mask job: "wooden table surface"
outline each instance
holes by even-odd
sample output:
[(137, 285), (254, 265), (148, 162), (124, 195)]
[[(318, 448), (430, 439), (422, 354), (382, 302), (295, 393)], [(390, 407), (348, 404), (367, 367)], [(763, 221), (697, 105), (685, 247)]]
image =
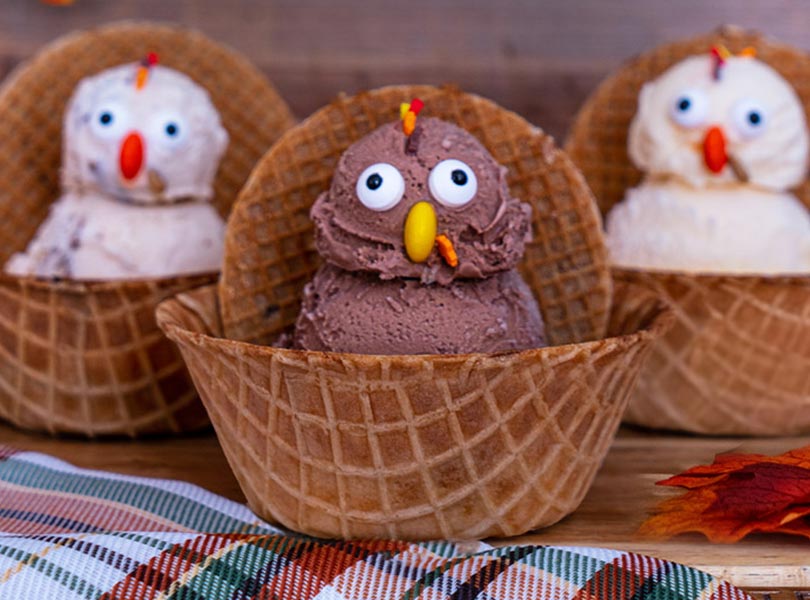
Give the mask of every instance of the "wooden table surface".
[[(554, 526), (542, 531), (506, 540), (492, 540), (494, 544), (524, 543), (601, 546), (634, 551), (684, 563), (704, 570), (747, 588), (810, 588), (810, 540), (770, 535), (755, 536), (734, 545), (713, 545), (700, 536), (683, 536), (667, 542), (653, 542), (636, 538), (635, 532), (651, 508), (661, 499), (678, 491), (654, 486), (656, 481), (694, 465), (711, 462), (715, 454), (732, 450), (775, 454), (810, 443), (810, 438), (792, 438), (745, 440), (731, 438), (711, 439), (654, 434), (623, 428), (585, 501), (576, 513)], [(0, 425), (0, 443), (53, 455), (79, 466), (144, 476), (182, 479), (239, 502), (244, 502), (244, 497), (228, 466), (215, 436), (210, 433), (185, 438), (138, 441), (88, 441), (73, 439), (55, 439), (41, 435), (22, 432)]]

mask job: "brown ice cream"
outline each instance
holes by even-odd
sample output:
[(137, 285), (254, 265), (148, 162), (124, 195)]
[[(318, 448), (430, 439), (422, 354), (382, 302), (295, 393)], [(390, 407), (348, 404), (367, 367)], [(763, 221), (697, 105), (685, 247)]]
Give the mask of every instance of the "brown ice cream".
[[(330, 189), (318, 198), (310, 213), (315, 224), (317, 250), (326, 261), (349, 271), (374, 271), (383, 279), (399, 277), (418, 278), (427, 283), (435, 281), (446, 284), (455, 279), (481, 278), (516, 266), (523, 254), (526, 240), (530, 237), (531, 206), (509, 196), (505, 168), (500, 166), (476, 138), (456, 125), (433, 118), (420, 118), (417, 130), (420, 138), (415, 155), (404, 152), (407, 139), (398, 122), (382, 126), (350, 147), (342, 156), (336, 169)], [(414, 263), (406, 256), (403, 240), (403, 224), (411, 207), (420, 200), (432, 201), (427, 184), (430, 169), (445, 159), (462, 159), (477, 175), (478, 193), (470, 203), (459, 208), (450, 208), (432, 200), (438, 220), (438, 231), (453, 241), (460, 265), (454, 269), (447, 265), (435, 251), (425, 263)], [(367, 209), (358, 201), (355, 188), (358, 178), (369, 165), (382, 162), (391, 164), (400, 171), (405, 181), (405, 196), (399, 204), (388, 211), (378, 212)]]
[(296, 326), (295, 343), (297, 347), (313, 350), (374, 354), (470, 353), (475, 352), (494, 353), (543, 346), (543, 324), (538, 308), (529, 288), (516, 271), (508, 270), (484, 279), (454, 282), (447, 286), (421, 284), (419, 280), (402, 278), (383, 280), (373, 274), (360, 272), (352, 273), (327, 264), (315, 276), (305, 289), (302, 309)]
[[(515, 268), (531, 235), (530, 206), (510, 196), (505, 171), (474, 136), (454, 125), (434, 118), (420, 118), (412, 135), (406, 136), (399, 121), (380, 127), (347, 149), (338, 163), (330, 189), (319, 197), (310, 212), (315, 225), (316, 247), (326, 262), (307, 287), (291, 345), (300, 349), (373, 354), (398, 354), (500, 352), (544, 346), (543, 324), (537, 302)], [(412, 220), (414, 235), (407, 234)]]

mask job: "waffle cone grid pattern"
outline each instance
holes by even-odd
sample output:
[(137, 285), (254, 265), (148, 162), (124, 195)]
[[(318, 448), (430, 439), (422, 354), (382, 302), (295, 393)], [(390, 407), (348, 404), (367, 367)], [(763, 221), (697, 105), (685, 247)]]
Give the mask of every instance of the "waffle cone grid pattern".
[[(810, 277), (748, 276), (717, 276), (682, 273), (658, 273), (619, 269), (617, 278), (648, 287), (672, 303), (677, 321), (673, 329), (656, 344), (641, 376), (625, 420), (638, 425), (708, 434), (749, 435), (784, 435), (810, 432), (810, 282)], [(640, 183), (642, 175), (632, 164), (627, 154), (628, 131), (642, 85), (690, 55), (707, 52), (712, 46), (723, 44), (734, 54), (749, 46), (756, 48), (758, 57), (782, 74), (795, 88), (810, 120), (810, 59), (803, 51), (767, 40), (760, 33), (724, 26), (709, 34), (660, 46), (628, 62), (600, 85), (576, 117), (566, 148), (592, 188), (604, 215), (623, 198), (627, 189)], [(810, 208), (810, 182), (805, 182), (793, 192)]]
[(258, 343), (271, 343), (279, 330), (292, 325), (297, 317), (302, 289), (316, 271), (319, 260), (313, 244), (309, 209), (320, 192), (328, 188), (340, 154), (353, 143), (382, 124), (398, 119), (399, 104), (418, 97), (425, 101), (423, 115), (439, 117), (455, 123), (476, 136), (508, 171), (511, 194), (533, 205), (533, 242), (529, 244), (520, 269), (539, 300), (550, 342), (557, 344), (603, 338), (609, 313), (611, 283), (601, 231), (601, 221), (588, 187), (566, 155), (554, 147), (553, 140), (518, 116), (482, 98), (453, 89), (422, 86), (394, 86), (339, 99), (288, 132), (261, 160), (239, 197), (229, 224), (226, 240), (226, 257), (220, 284), (220, 299), (225, 332), (229, 338)]
[(210, 286), (179, 295), (158, 307), (158, 320), (171, 339), (179, 344), (226, 454), (252, 509), (263, 517), (303, 533), (329, 537), (465, 538), (515, 535), (556, 522), (579, 506), (612, 440), (650, 342), (667, 326), (666, 312), (657, 300), (639, 288), (622, 296), (626, 311), (612, 328), (628, 335), (579, 344), (552, 347), (502, 355), (377, 356), (297, 351), (255, 345), (214, 337), (221, 335), (215, 289)]
[[(0, 417), (22, 428), (87, 435), (131, 435), (174, 432), (203, 428), (208, 422), (174, 346), (161, 338), (152, 313), (159, 301), (178, 291), (213, 280), (213, 275), (130, 282), (49, 282), (1, 275), (0, 284)], [(162, 64), (182, 70), (208, 89), (230, 136), (230, 144), (216, 176), (214, 205), (225, 215), (258, 158), (293, 122), (289, 110), (259, 71), (240, 56), (197, 33), (174, 27), (129, 21), (63, 37), (17, 68), (0, 87), (0, 122), (5, 133), (0, 141), (0, 237), (5, 243), (0, 249), (0, 262), (5, 262), (11, 254), (24, 249), (59, 194), (62, 114), (78, 81), (107, 67), (140, 60), (149, 51), (157, 52)]]
[(626, 416), (628, 422), (661, 429), (678, 429), (709, 434), (777, 436), (800, 434), (810, 429), (810, 278), (785, 278), (702, 276), (619, 271), (618, 279), (642, 285), (658, 294), (673, 306), (676, 319), (674, 328), (656, 343), (644, 368)]
[(212, 281), (212, 277), (203, 276), (131, 285), (100, 285), (89, 288), (67, 283), (60, 285), (23, 279), (0, 278), (0, 416), (21, 428), (88, 435), (138, 435), (196, 430), (208, 426), (208, 420), (179, 354), (156, 325), (153, 312), (158, 302), (174, 293)]

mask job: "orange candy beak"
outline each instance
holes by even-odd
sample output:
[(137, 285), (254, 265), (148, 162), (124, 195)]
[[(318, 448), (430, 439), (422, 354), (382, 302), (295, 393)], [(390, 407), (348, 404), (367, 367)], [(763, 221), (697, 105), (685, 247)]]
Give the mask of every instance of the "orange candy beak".
[(145, 149), (145, 145), (142, 136), (137, 132), (134, 131), (127, 134), (122, 143), (120, 150), (119, 163), (122, 177), (126, 180), (129, 181), (137, 177), (144, 163)]
[(708, 169), (715, 174), (720, 173), (728, 162), (728, 156), (726, 150), (726, 142), (723, 130), (716, 126), (713, 126), (706, 132), (703, 143), (704, 160)]

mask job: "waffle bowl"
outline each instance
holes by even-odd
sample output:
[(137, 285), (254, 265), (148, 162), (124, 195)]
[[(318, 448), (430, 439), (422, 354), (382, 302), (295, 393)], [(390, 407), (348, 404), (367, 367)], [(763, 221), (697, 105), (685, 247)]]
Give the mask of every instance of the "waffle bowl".
[[(180, 347), (230, 463), (253, 510), (264, 518), (308, 534), (327, 537), (468, 538), (514, 535), (558, 521), (579, 505), (612, 441), (632, 385), (652, 339), (666, 327), (665, 307), (648, 292), (622, 294), (620, 301), (632, 305), (609, 324), (611, 288), (599, 217), (587, 186), (552, 140), (517, 116), (484, 99), (452, 89), (401, 86), (341, 98), (288, 132), (259, 163), (237, 202), (228, 228), (225, 265), (218, 289), (210, 285), (163, 302), (157, 312), (159, 325)], [(399, 104), (415, 96), (425, 100), (424, 114), (455, 122), (478, 137), (500, 163), (509, 168), (511, 193), (533, 203), (534, 237), (520, 267), (541, 304), (547, 327), (557, 346), (502, 354), (385, 356), (301, 351), (268, 346), (296, 322), (302, 289), (318, 267), (307, 210), (329, 182), (342, 150), (378, 126), (397, 118)], [(621, 337), (604, 338), (608, 325)]]
[[(790, 435), (810, 432), (810, 276), (721, 275), (647, 271), (616, 268), (615, 278), (645, 286), (668, 300), (675, 309), (676, 326), (653, 347), (651, 357), (644, 369), (624, 420), (641, 426), (718, 435)], [(587, 179), (604, 215), (622, 199), (627, 188), (639, 184), (642, 176), (627, 156), (627, 135), (642, 85), (689, 55), (706, 52), (714, 45), (724, 44), (734, 54), (749, 46), (756, 48), (758, 58), (771, 66), (795, 87), (810, 121), (810, 54), (769, 40), (758, 33), (728, 26), (702, 36), (660, 46), (627, 63), (599, 86), (577, 115), (566, 148)], [(810, 180), (793, 191), (806, 206), (810, 207)]]
[[(0, 418), (25, 429), (90, 436), (155, 434), (196, 430), (209, 424), (177, 349), (161, 335), (153, 316), (157, 302), (177, 292), (215, 280), (216, 274), (120, 282), (48, 281), (0, 274)], [(193, 31), (148, 23), (126, 22), (61, 37), (13, 72), (0, 89), (0, 122), (3, 128), (0, 152), (0, 264), (15, 252), (25, 249), (59, 193), (62, 117), (67, 101), (80, 79), (109, 67), (138, 60), (152, 50), (160, 55), (162, 63), (187, 73), (209, 91), (231, 139), (216, 177), (214, 203), (224, 216), (260, 155), (294, 122), (287, 107), (263, 76), (241, 56)]]

